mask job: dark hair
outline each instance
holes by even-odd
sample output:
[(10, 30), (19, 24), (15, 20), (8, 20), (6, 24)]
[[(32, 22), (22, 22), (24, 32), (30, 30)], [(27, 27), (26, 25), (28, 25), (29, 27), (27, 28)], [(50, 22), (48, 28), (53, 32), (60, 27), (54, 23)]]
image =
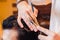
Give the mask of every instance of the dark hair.
[(29, 30), (27, 26), (23, 20), (22, 21), (22, 22), (24, 26), (27, 30), (25, 30), (23, 27), (23, 29), (19, 27), (18, 22), (17, 24), (17, 20), (14, 16), (13, 14), (12, 16), (11, 16), (4, 20), (2, 26), (3, 24), (3, 29), (11, 29), (12, 27), (16, 27), (18, 32), (18, 40), (38, 40), (38, 33), (33, 31), (26, 31), (28, 30)]
[(16, 19), (13, 15), (7, 18), (8, 19), (3, 20), (3, 24), (2, 22), (3, 29), (12, 29), (10, 28), (14, 27), (13, 22), (17, 20)]
[(19, 37), (18, 35), (18, 40), (38, 40), (38, 33), (33, 31), (29, 31), (29, 32), (23, 29), (18, 29)]

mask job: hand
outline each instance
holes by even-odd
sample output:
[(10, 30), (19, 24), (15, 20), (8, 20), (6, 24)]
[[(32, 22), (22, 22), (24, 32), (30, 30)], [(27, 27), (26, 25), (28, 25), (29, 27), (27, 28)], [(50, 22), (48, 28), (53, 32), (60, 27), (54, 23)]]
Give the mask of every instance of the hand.
[(43, 28), (38, 26), (37, 29), (42, 32), (46, 34), (48, 36), (40, 35), (42, 34), (38, 35), (38, 39), (43, 40), (60, 40), (60, 35), (47, 29)]
[(37, 17), (38, 10), (35, 8), (34, 9), (34, 14), (32, 11), (32, 7), (29, 5), (27, 5), (29, 4), (24, 1), (20, 2), (18, 5), (17, 3), (18, 12), (18, 16), (17, 20), (20, 27), (23, 28), (24, 27), (22, 23), (21, 24), (21, 19), (23, 19), (30, 29), (31, 31), (35, 30), (33, 31), (37, 31), (36, 27), (35, 26), (35, 25), (30, 22), (32, 20), (30, 16), (28, 15), (31, 15), (33, 17)]

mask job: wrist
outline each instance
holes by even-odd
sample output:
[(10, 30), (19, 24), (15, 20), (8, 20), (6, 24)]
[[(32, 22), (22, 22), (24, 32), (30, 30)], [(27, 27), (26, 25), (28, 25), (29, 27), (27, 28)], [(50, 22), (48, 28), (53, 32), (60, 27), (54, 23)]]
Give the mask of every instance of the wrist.
[(20, 6), (27, 4), (27, 2), (25, 1), (21, 1), (17, 3), (17, 8)]
[(18, 1), (17, 4), (22, 3), (27, 1), (20, 0), (22, 1)]

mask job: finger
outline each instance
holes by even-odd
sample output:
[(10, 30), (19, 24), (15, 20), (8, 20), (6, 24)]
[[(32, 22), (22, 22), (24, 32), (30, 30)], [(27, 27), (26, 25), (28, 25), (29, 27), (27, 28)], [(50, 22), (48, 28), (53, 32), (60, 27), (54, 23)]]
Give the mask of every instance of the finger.
[(43, 40), (48, 40), (48, 37), (46, 36), (40, 35), (39, 34), (38, 39)]
[(33, 30), (36, 32), (38, 31), (36, 27), (37, 26), (32, 25)]
[[(37, 31), (37, 29), (34, 22), (33, 21), (30, 15), (29, 14), (30, 18), (29, 16), (30, 20), (29, 19), (31, 26), (32, 24), (32, 27), (36, 33)], [(28, 14), (28, 11), (27, 12)], [(33, 14), (32, 15), (33, 17)], [(31, 22), (32, 22), (32, 23), (31, 24)]]
[(33, 29), (30, 22), (25, 18), (23, 18), (24, 21), (27, 25), (32, 32), (33, 30)]
[(30, 21), (30, 17), (26, 11), (24, 12), (22, 12), (21, 16), (22, 14), (22, 18), (27, 25), (30, 29), (32, 32), (33, 30), (33, 29), (31, 25), (29, 19)]
[(36, 18), (38, 14), (38, 11), (34, 6), (34, 14)]
[(35, 17), (34, 12), (33, 14), (32, 8), (33, 7), (29, 6), (28, 7), (26, 10), (29, 15), (33, 18)]
[(35, 25), (35, 24), (30, 22), (34, 31), (37, 32), (38, 31)]
[[(34, 6), (32, 10), (32, 7), (30, 6), (28, 6), (29, 10), (26, 10), (30, 13), (31, 17), (33, 14), (36, 18), (37, 17), (38, 11)], [(33, 10), (34, 10), (34, 11), (33, 12)]]
[(17, 21), (20, 27), (23, 28), (23, 24), (21, 22), (21, 17), (20, 19), (18, 15)]
[[(30, 17), (31, 20), (33, 18), (35, 19), (35, 16), (32, 14), (34, 14), (31, 8), (31, 5), (30, 7), (29, 5), (30, 9), (27, 9), (26, 11), (27, 13)], [(35, 32), (37, 32), (37, 29), (35, 25), (34, 26), (34, 22), (33, 24), (29, 23), (31, 24), (33, 29), (34, 29)], [(31, 17), (32, 17), (32, 18), (31, 18)]]
[(27, 10), (28, 15), (36, 22), (34, 23), (37, 23), (38, 25), (36, 17), (33, 12), (31, 8), (30, 11)]
[(42, 27), (38, 26), (37, 25), (37, 29), (42, 32), (46, 34), (46, 35), (50, 35), (51, 36), (55, 35), (54, 32), (51, 31)]

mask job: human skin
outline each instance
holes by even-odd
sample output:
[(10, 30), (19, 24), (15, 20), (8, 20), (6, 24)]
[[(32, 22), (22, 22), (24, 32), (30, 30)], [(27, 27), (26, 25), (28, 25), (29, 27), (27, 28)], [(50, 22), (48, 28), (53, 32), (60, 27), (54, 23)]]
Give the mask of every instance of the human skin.
[[(21, 19), (23, 19), (30, 29), (32, 32), (34, 29), (35, 33), (37, 30), (35, 26), (35, 25), (30, 22), (32, 19), (31, 18), (32, 16), (32, 18), (37, 17), (38, 11), (39, 10), (34, 7), (34, 12), (32, 11), (32, 7), (25, 1), (23, 1), (17, 4), (18, 12), (18, 18), (17, 19), (18, 23), (21, 27), (22, 29), (24, 27), (22, 23), (21, 24)], [(39, 0), (31, 0), (32, 4), (37, 5), (46, 5), (52, 2), (50, 1), (52, 0), (44, 0), (44, 2), (43, 2)], [(32, 15), (31, 16), (31, 17), (29, 15), (28, 14)], [(17, 2), (18, 2), (18, 1), (17, 0)]]
[(3, 34), (2, 39), (5, 40), (17, 40), (18, 34), (19, 33), (15, 30), (11, 29), (5, 29), (4, 31), (3, 29)]
[[(24, 27), (22, 23), (21, 24), (21, 19), (23, 19), (30, 29), (31, 31), (35, 31), (36, 32), (38, 30), (43, 32), (49, 36), (38, 35), (40, 36), (38, 38), (42, 40), (49, 40), (47, 39), (51, 40), (59, 40), (60, 38), (59, 34), (58, 34), (47, 29), (43, 28), (39, 26), (40, 27), (36, 26), (38, 27), (33, 26), (35, 25), (30, 23), (32, 22), (28, 21), (32, 19), (31, 18), (28, 14), (33, 15), (32, 17), (37, 17), (38, 11), (39, 10), (34, 7), (34, 12), (33, 12), (31, 7), (27, 2), (24, 1), (20, 2), (18, 5), (17, 3), (18, 13), (18, 20), (17, 18), (18, 23), (21, 27), (22, 29)], [(33, 1), (31, 2), (35, 5), (39, 4), (38, 5), (45, 5), (49, 3), (44, 4), (46, 3), (38, 4), (35, 0), (35, 2)], [(56, 39), (55, 38), (56, 36)]]
[(54, 32), (47, 29), (43, 28), (39, 26), (36, 28), (40, 31), (41, 31), (47, 35), (48, 36), (46, 36), (39, 34), (38, 37), (40, 40), (60, 40), (60, 34)]

